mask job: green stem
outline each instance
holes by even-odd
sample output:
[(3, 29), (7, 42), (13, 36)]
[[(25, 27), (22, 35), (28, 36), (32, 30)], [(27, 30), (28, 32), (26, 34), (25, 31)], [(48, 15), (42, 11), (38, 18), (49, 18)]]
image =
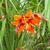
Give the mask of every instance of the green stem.
[(19, 14), (20, 14), (13, 3), (12, 0), (9, 0), (12, 5), (17, 12)]
[(48, 29), (50, 33), (50, 0), (46, 0), (45, 3), (45, 16), (48, 20)]

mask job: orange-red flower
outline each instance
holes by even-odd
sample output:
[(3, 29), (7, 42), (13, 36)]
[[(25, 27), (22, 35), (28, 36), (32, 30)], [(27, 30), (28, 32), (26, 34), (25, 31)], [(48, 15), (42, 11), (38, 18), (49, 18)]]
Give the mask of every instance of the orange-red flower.
[(3, 17), (1, 16), (0, 16), (1, 19)]
[(38, 26), (41, 20), (42, 19), (40, 15), (36, 14), (32, 14), (32, 18), (30, 18), (27, 22), (27, 23), (36, 25), (37, 26)]
[(16, 50), (22, 50), (20, 48), (16, 48)]
[(38, 26), (41, 20), (41, 16), (37, 14), (33, 14), (31, 9), (30, 11), (29, 11), (24, 15), (18, 16), (20, 15), (15, 15), (14, 18), (15, 22), (11, 22), (12, 24), (12, 25), (16, 26), (16, 32), (22, 32), (23, 30), (27, 30), (29, 32), (34, 32), (35, 33), (36, 32), (33, 26), (31, 25), (35, 25)]
[(4, 18), (4, 16), (0, 16), (0, 18)]

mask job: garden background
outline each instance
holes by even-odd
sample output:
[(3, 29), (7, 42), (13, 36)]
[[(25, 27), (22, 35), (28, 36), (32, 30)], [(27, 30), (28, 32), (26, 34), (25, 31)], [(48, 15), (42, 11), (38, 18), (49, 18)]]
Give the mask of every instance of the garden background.
[[(17, 48), (21, 48), (20, 49), (21, 50), (50, 50), (50, 0), (0, 0), (0, 16), (4, 16), (4, 18), (0, 18), (0, 50), (17, 50)], [(13, 20), (12, 19), (14, 15), (20, 15), (24, 14), (27, 10), (32, 10), (34, 14), (35, 13), (39, 13), (43, 15), (47, 20), (48, 18), (48, 21), (47, 22), (43, 20), (41, 22), (41, 28), (40, 29), (37, 27), (35, 27), (36, 31), (37, 31), (36, 35), (32, 35), (26, 31), (25, 31), (20, 34), (20, 32), (17, 36), (17, 33), (13, 30), (15, 30), (15, 27), (11, 25), (11, 23)], [(18, 50), (19, 50), (19, 49), (18, 49)]]

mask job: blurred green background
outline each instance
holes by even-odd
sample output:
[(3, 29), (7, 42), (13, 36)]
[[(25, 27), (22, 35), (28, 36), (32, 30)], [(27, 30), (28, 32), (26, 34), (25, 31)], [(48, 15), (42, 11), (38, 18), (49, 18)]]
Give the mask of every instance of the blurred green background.
[[(5, 18), (1, 19), (0, 20), (0, 50), (16, 50), (16, 48), (22, 48), (24, 50), (50, 50), (50, 0), (0, 0), (0, 16), (5, 16)], [(37, 29), (37, 34), (34, 36), (33, 36), (28, 33), (27, 32), (27, 31), (22, 32), (20, 35), (20, 32), (18, 36), (17, 33), (13, 30), (15, 30), (15, 27), (11, 25), (11, 23), (13, 20), (12, 21), (13, 15), (20, 15), (24, 14), (27, 10), (31, 10), (30, 9), (35, 13), (41, 13), (43, 16), (44, 14), (44, 18), (45, 16), (48, 20), (48, 22), (45, 22), (43, 19), (41, 22), (41, 27), (39, 30), (38, 27), (35, 27), (36, 31)]]

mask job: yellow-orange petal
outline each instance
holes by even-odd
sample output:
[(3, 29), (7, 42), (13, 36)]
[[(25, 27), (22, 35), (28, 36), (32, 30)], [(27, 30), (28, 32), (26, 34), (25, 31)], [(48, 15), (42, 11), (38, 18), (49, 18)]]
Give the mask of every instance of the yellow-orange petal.
[(11, 24), (15, 26), (19, 25), (19, 21), (15, 22), (11, 22)]
[(20, 16), (18, 15), (14, 15), (14, 20), (18, 20)]
[(25, 24), (28, 19), (26, 18), (24, 17), (26, 16), (23, 16), (22, 23), (24, 23)]
[(22, 21), (23, 16), (15, 15), (14, 18), (14, 20), (21, 21)]
[(22, 23), (16, 28), (18, 29), (17, 32), (22, 32), (24, 29), (24, 24)]
[(26, 12), (25, 16), (26, 18), (30, 18), (32, 15), (32, 10), (30, 10)]
[(33, 28), (30, 24), (26, 24), (26, 29), (28, 32), (32, 32), (35, 33), (34, 26)]

